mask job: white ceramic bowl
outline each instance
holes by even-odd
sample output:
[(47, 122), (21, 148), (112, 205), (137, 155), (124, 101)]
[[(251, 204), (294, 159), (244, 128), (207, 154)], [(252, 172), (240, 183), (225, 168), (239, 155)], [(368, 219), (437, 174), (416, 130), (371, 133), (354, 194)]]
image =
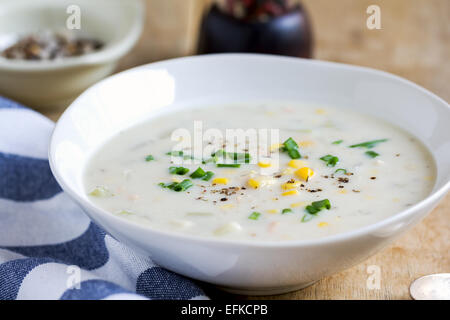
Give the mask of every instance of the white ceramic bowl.
[[(90, 88), (72, 104), (57, 123), (52, 139), (49, 154), (51, 167), (56, 178), (63, 188), (85, 211), (90, 217), (120, 241), (142, 252), (149, 254), (154, 261), (166, 268), (192, 278), (215, 284), (231, 291), (246, 294), (276, 294), (302, 288), (326, 276), (350, 267), (371, 256), (421, 220), (448, 191), (450, 184), (450, 108), (446, 102), (424, 89), (406, 80), (390, 74), (370, 69), (334, 63), (263, 55), (226, 54), (184, 58), (155, 63), (130, 70), (108, 78)], [(379, 222), (363, 228), (317, 240), (274, 242), (227, 241), (165, 232), (142, 226), (111, 214), (92, 204), (83, 189), (82, 172), (88, 157), (108, 139), (123, 129), (152, 117), (157, 109), (204, 104), (219, 105), (237, 101), (286, 100), (317, 103), (355, 110), (383, 118), (411, 132), (426, 144), (435, 157), (437, 169), (437, 182), (429, 197), (406, 210)]]
[(144, 7), (141, 0), (2, 0), (0, 4), (0, 51), (11, 45), (15, 36), (22, 36), (41, 31), (49, 30), (58, 32), (67, 31), (66, 22), (70, 15), (66, 9), (71, 5), (78, 5), (81, 13), (81, 30), (71, 30), (75, 35), (88, 36), (102, 41), (106, 44), (103, 49), (90, 54), (62, 59), (57, 61), (36, 61), (10, 60), (0, 57), (0, 94), (14, 99), (32, 107), (37, 107), (41, 109), (65, 107), (82, 92), (94, 83), (108, 75), (115, 69), (118, 60), (132, 48), (140, 36), (144, 19)]

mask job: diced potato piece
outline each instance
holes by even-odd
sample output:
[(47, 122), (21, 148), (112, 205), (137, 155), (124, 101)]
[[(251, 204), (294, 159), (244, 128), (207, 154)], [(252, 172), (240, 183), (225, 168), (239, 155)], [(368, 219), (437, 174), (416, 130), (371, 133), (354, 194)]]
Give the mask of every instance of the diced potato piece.
[(186, 228), (191, 227), (194, 223), (190, 221), (186, 220), (176, 219), (174, 219), (170, 221), (170, 224), (178, 228)]
[(216, 229), (213, 233), (214, 235), (219, 236), (234, 232), (237, 232), (243, 229), (242, 228), (237, 222), (230, 222), (232, 223), (228, 223)]

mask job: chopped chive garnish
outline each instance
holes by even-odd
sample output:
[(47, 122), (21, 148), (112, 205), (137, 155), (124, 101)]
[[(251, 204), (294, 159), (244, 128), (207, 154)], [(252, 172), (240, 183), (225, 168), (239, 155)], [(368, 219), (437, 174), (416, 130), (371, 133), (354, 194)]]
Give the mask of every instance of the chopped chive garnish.
[(312, 206), (320, 210), (325, 208), (325, 209), (329, 210), (331, 207), (330, 201), (327, 199), (323, 199), (325, 200), (315, 201), (317, 202), (312, 202)]
[(328, 199), (324, 199), (319, 201), (313, 202), (304, 209), (308, 212), (302, 217), (302, 222), (306, 222), (310, 220), (319, 212), (323, 209), (325, 209), (329, 210), (331, 207), (331, 205)]
[(173, 187), (173, 190), (177, 192), (179, 192), (184, 191), (193, 186), (192, 180), (186, 179), (184, 180)]
[(341, 173), (346, 174), (347, 174), (347, 170), (345, 169), (340, 168), (336, 170), (335, 173), (343, 172)]
[(218, 161), (218, 157), (216, 156), (212, 156), (211, 158), (204, 160), (202, 160), (202, 163), (205, 164), (212, 162), (215, 163)]
[(315, 216), (315, 215), (307, 213), (305, 213), (304, 216), (303, 216), (301, 221), (303, 222), (307, 222), (314, 218)]
[(284, 208), (286, 209), (282, 209), (282, 214), (291, 213), (292, 211), (292, 209), (288, 208)]
[(315, 214), (319, 212), (321, 210), (319, 209), (318, 209), (315, 207), (311, 205), (309, 205), (306, 207), (306, 211), (311, 214)]
[(183, 151), (172, 151), (167, 153), (166, 154), (166, 155), (177, 156), (182, 156), (184, 155)]
[(222, 149), (220, 149), (216, 151), (211, 154), (212, 157), (215, 157), (226, 156), (226, 152)]
[(238, 168), (242, 165), (240, 164), (217, 164), (217, 167), (225, 167)]
[(249, 163), (250, 161), (250, 154), (248, 153), (239, 153), (233, 152), (235, 153), (228, 153), (228, 156), (235, 161), (239, 161), (238, 162), (243, 160), (245, 163)]
[(350, 148), (354, 148), (361, 147), (370, 149), (374, 147), (378, 144), (382, 142), (385, 142), (389, 139), (378, 139), (380, 140), (375, 140), (362, 143), (356, 144), (349, 146)]
[(202, 180), (207, 181), (209, 181), (212, 177), (214, 174), (213, 172), (209, 171), (208, 170), (204, 176), (203, 176)]
[(189, 170), (188, 168), (180, 167), (169, 167), (169, 172), (172, 174), (183, 175), (189, 172)]
[(329, 155), (327, 155), (322, 157), (319, 159), (325, 161), (327, 166), (329, 167), (333, 167), (339, 162), (339, 158), (335, 156)]
[(147, 157), (146, 155), (145, 161), (149, 162), (150, 161), (154, 160), (154, 157), (152, 155), (148, 155)]
[(342, 140), (337, 140), (331, 143), (337, 145), (338, 145), (342, 143), (344, 141)]
[(236, 163), (249, 163), (251, 158), (249, 153), (245, 153), (227, 152), (225, 150), (221, 149), (211, 154), (211, 156), (216, 160), (213, 162), (217, 162), (218, 158), (228, 158), (232, 160)]
[(252, 212), (250, 216), (247, 218), (253, 220), (258, 220), (261, 214), (258, 212)]
[(175, 182), (171, 182), (173, 183), (159, 183), (158, 185), (164, 188), (174, 189), (173, 188), (179, 183)]
[(204, 177), (206, 174), (206, 172), (200, 167), (198, 167), (190, 176), (190, 177), (195, 179)]
[(297, 159), (301, 158), (301, 155), (299, 151), (298, 150), (298, 145), (290, 136), (283, 144), (282, 151), (287, 152), (291, 159)]
[(374, 158), (378, 156), (379, 156), (379, 154), (373, 151), (368, 151), (366, 152), (365, 153), (365, 154), (372, 158)]

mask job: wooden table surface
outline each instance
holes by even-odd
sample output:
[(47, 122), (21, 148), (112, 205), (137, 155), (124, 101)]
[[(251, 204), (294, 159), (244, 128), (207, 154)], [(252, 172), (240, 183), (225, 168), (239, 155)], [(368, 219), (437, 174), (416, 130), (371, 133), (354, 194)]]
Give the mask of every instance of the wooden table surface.
[[(411, 80), (439, 95), (450, 102), (450, 0), (338, 0), (302, 0), (311, 16), (315, 34), (315, 58), (372, 67), (390, 72)], [(366, 261), (352, 268), (321, 280), (311, 287), (295, 292), (276, 296), (256, 298), (275, 299), (409, 299), (409, 285), (415, 279), (426, 274), (446, 272), (450, 272), (450, 195), (447, 196), (437, 208), (418, 225), (391, 245)], [(147, 23), (141, 39), (132, 52), (121, 61), (118, 71), (141, 64), (163, 59), (191, 54), (195, 52), (196, 31), (201, 13), (208, 0), (147, 0)], [(366, 8), (373, 3), (381, 7), (381, 30), (368, 30), (366, 26)], [(366, 283), (368, 278), (367, 266), (377, 265), (381, 271), (381, 285), (379, 289), (368, 290)], [(232, 296), (214, 289), (208, 289), (207, 293), (213, 298), (228, 298)], [(60, 111), (42, 113), (55, 120), (59, 117)]]

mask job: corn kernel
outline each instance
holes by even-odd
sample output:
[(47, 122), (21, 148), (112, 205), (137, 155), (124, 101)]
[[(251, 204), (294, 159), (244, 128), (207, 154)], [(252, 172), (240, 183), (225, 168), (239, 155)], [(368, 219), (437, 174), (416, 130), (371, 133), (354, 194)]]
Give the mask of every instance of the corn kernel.
[(226, 178), (216, 178), (212, 180), (212, 184), (224, 184), (224, 185), (228, 184), (228, 179)]
[(279, 212), (277, 209), (271, 209), (266, 211), (271, 214), (275, 214)]
[(233, 204), (226, 204), (224, 205), (223, 205), (219, 208), (224, 209), (229, 209), (233, 207)]
[(283, 193), (282, 192), (282, 196), (288, 196), (295, 195), (299, 194), (299, 191), (295, 189), (293, 190), (287, 191)]
[(289, 206), (292, 208), (303, 206), (307, 205), (306, 204), (306, 202), (296, 202), (298, 203), (293, 203)]
[(343, 189), (342, 189), (338, 192), (341, 194), (347, 194), (347, 190)]
[(263, 168), (267, 168), (271, 166), (271, 163), (269, 162), (260, 162), (262, 161), (258, 162), (258, 166)]
[(326, 110), (322, 109), (316, 109), (315, 112), (317, 114), (322, 115), (326, 113)]
[(260, 182), (254, 179), (249, 179), (248, 181), (248, 185), (253, 188), (256, 189), (260, 187)]
[(325, 227), (329, 225), (327, 222), (320, 222), (318, 225), (318, 227)]
[(292, 168), (300, 168), (304, 166), (305, 166), (306, 163), (304, 161), (300, 160), (294, 160), (294, 159), (289, 161), (288, 166)]
[(310, 177), (311, 177), (314, 175), (314, 171), (311, 169), (307, 167), (303, 167), (296, 171), (295, 174), (300, 178), (305, 181), (308, 181)]
[(295, 180), (292, 182), (288, 182), (281, 185), (281, 187), (283, 190), (287, 190), (294, 189), (300, 186), (301, 182), (299, 181), (295, 181)]

